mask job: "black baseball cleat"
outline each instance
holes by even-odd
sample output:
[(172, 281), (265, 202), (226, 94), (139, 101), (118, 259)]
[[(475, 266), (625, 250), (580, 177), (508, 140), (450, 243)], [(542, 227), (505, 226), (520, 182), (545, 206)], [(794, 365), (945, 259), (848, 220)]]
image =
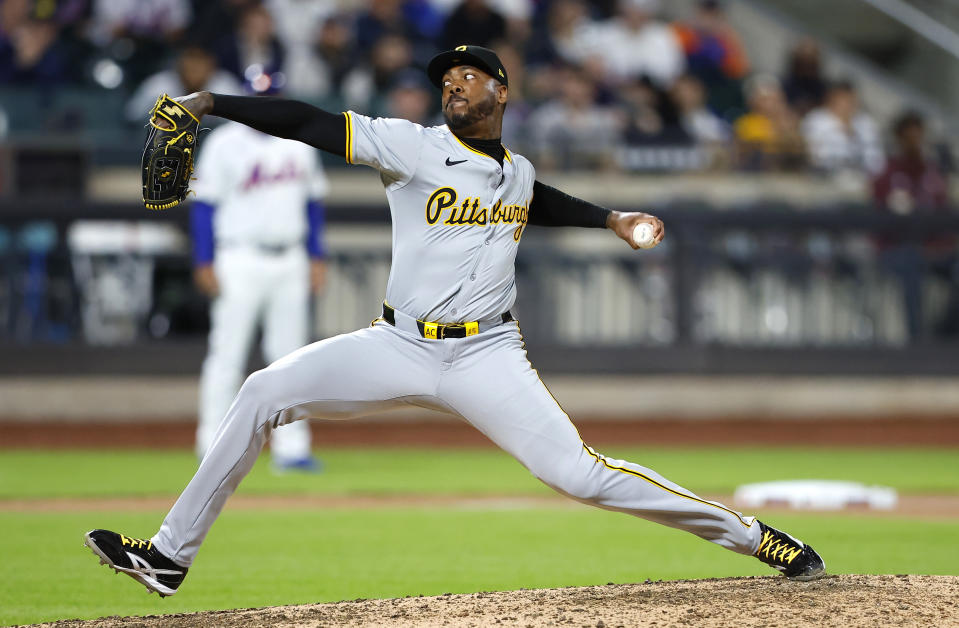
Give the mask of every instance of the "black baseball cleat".
[(162, 554), (153, 546), (151, 541), (132, 538), (103, 529), (96, 529), (84, 534), (84, 542), (100, 559), (100, 564), (105, 564), (114, 569), (116, 573), (125, 573), (147, 587), (148, 593), (157, 592), (160, 597), (170, 596), (176, 593), (189, 568), (179, 566)]
[(785, 533), (757, 521), (760, 525), (761, 535), (760, 545), (755, 555), (758, 559), (783, 573), (787, 578), (800, 581), (810, 581), (824, 577), (826, 573), (824, 561), (812, 547)]

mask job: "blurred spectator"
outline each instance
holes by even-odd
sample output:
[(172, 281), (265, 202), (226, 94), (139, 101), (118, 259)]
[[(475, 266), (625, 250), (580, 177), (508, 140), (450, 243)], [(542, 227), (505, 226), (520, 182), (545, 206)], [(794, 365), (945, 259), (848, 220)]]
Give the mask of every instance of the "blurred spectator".
[(729, 22), (721, 4), (718, 0), (701, 0), (692, 20), (677, 23), (674, 27), (686, 57), (687, 71), (699, 79), (705, 87), (710, 108), (725, 115), (727, 111), (740, 113), (743, 107), (742, 82), (749, 69), (749, 63), (740, 38)]
[[(305, 20), (295, 29), (291, 27), (286, 29), (287, 35), (282, 39), (286, 52), (283, 71), (287, 78), (287, 91), (300, 98), (315, 99), (339, 96), (344, 78), (359, 62), (354, 42), (354, 33), (351, 18), (344, 14), (332, 13), (316, 22)], [(300, 28), (309, 25), (309, 31), (300, 32)], [(339, 106), (327, 103), (327, 107), (335, 109)], [(299, 0), (282, 0), (286, 2), (296, 2)]]
[(6, 38), (0, 40), (0, 83), (19, 85), (40, 85), (51, 86), (60, 84), (69, 80), (69, 53), (57, 42), (58, 28), (54, 21), (46, 20), (26, 19), (15, 26)]
[(463, 0), (460, 5), (446, 18), (440, 40), (440, 48), (446, 50), (465, 44), (487, 46), (494, 40), (504, 39), (507, 35), (506, 21), (502, 15), (490, 7), (485, 0)]
[(925, 124), (921, 115), (914, 112), (907, 112), (898, 117), (893, 126), (897, 151), (890, 155), (885, 168), (873, 181), (874, 198), (879, 207), (896, 214), (926, 213), (945, 210), (948, 202), (948, 185), (945, 177), (937, 165), (926, 153)]
[[(902, 215), (939, 213), (948, 211), (948, 184), (946, 178), (934, 160), (927, 155), (924, 120), (917, 112), (906, 112), (897, 118), (893, 127), (897, 149), (889, 158), (884, 170), (873, 180), (873, 193), (877, 207), (881, 210)], [(912, 340), (924, 336), (923, 279), (931, 272), (949, 282), (950, 292), (943, 317), (937, 323), (939, 333), (954, 334), (959, 332), (959, 261), (956, 248), (957, 240), (954, 235), (926, 237), (922, 243), (890, 235), (879, 239), (881, 264), (898, 276), (901, 283), (908, 330)]]
[(812, 166), (825, 171), (848, 169), (864, 171), (874, 175), (882, 170), (885, 161), (877, 125), (872, 117), (860, 109), (858, 97), (854, 85), (848, 81), (838, 81), (827, 90), (824, 106), (814, 109), (803, 119), (802, 130)]
[(382, 37), (389, 35), (400, 36), (411, 40), (416, 37), (416, 28), (406, 17), (403, 12), (403, 0), (368, 0), (366, 11), (360, 13), (355, 20), (355, 36), (358, 50), (362, 54), (369, 54)]
[[(494, 11), (503, 16), (507, 23), (516, 20), (530, 21), (536, 11), (552, 4), (555, 0), (485, 0), (487, 5)], [(464, 0), (426, 0), (431, 6), (443, 16), (449, 16)]]
[(747, 81), (746, 88), (748, 111), (734, 122), (734, 129), (739, 166), (749, 170), (772, 169), (791, 169), (799, 166), (803, 159), (803, 148), (798, 119), (787, 104), (779, 82), (774, 76), (760, 75)]
[(597, 53), (604, 61), (607, 77), (615, 83), (622, 83), (636, 78), (647, 77), (659, 89), (668, 89), (672, 83), (685, 70), (685, 58), (679, 41), (674, 30), (656, 18), (660, 5), (659, 0), (620, 0), (617, 15), (602, 25), (601, 34), (602, 44), (597, 47)]
[(514, 44), (524, 46), (532, 34), (532, 21), (536, 0), (488, 0), (490, 6), (506, 20), (506, 39)]
[(438, 102), (439, 96), (422, 71), (410, 68), (402, 71), (397, 74), (385, 99), (386, 104), (383, 116), (405, 119), (424, 126), (433, 126), (434, 105)]
[(408, 40), (414, 60), (418, 65), (425, 66), (430, 58), (437, 53), (436, 44), (443, 25), (443, 16), (428, 0), (366, 0), (366, 11), (358, 14), (354, 24), (356, 51), (363, 57), (368, 56), (379, 39), (387, 35), (401, 36)]
[(347, 108), (360, 111), (373, 111), (382, 108), (376, 103), (377, 98), (385, 94), (397, 73), (406, 68), (412, 67), (413, 59), (412, 46), (407, 39), (399, 35), (385, 35), (376, 42), (371, 52), (369, 64), (357, 66), (344, 77), (342, 94)]
[(222, 69), (232, 73), (240, 82), (250, 79), (249, 73), (272, 75), (283, 67), (285, 51), (276, 34), (272, 16), (263, 5), (255, 4), (243, 9), (239, 17), (236, 30), (220, 40), (217, 45), (217, 54), (219, 65)]
[(531, 146), (541, 169), (606, 168), (613, 166), (616, 149), (619, 145), (622, 125), (621, 117), (611, 108), (598, 106), (595, 102), (596, 86), (581, 69), (569, 67), (563, 70), (559, 86), (561, 98), (546, 103), (531, 113), (530, 122)]
[(337, 92), (341, 90), (344, 79), (353, 67), (356, 57), (352, 30), (344, 18), (337, 16), (332, 16), (321, 26), (314, 49), (318, 59), (323, 66), (330, 89)]
[(129, 37), (140, 39), (175, 41), (190, 23), (193, 16), (192, 7), (189, 0), (93, 0), (90, 28), (91, 34), (97, 42), (106, 43), (120, 37)]
[(547, 64), (557, 60), (582, 66), (590, 56), (596, 55), (602, 37), (598, 23), (591, 18), (588, 7), (583, 0), (555, 0), (549, 4), (545, 17), (545, 24), (535, 30), (529, 45), (529, 61), (535, 65)]
[(212, 2), (204, 2), (193, 0), (194, 16), (188, 28), (186, 36), (189, 41), (202, 42), (217, 42), (233, 34), (237, 28), (240, 17), (247, 8), (259, 4), (261, 0), (220, 0)]
[(817, 41), (807, 38), (798, 42), (790, 52), (787, 70), (783, 81), (783, 85), (787, 100), (800, 117), (805, 116), (809, 111), (822, 105), (827, 87), (827, 83), (821, 72), (820, 50)]
[(502, 132), (504, 142), (518, 152), (524, 152), (528, 142), (528, 127), (527, 123), (533, 109), (527, 94), (527, 69), (520, 49), (512, 44), (501, 42), (494, 42), (493, 47), (505, 67), (509, 82), (509, 101), (508, 106), (504, 112)]
[(318, 28), (329, 18), (338, 13), (336, 5), (344, 4), (325, 0), (262, 0), (263, 4), (269, 11), (273, 18), (277, 35), (288, 52), (295, 47), (311, 45), (315, 38)]
[(0, 5), (0, 36), (6, 38), (30, 17), (31, 0), (4, 0)]
[(134, 83), (154, 71), (165, 62), (165, 55), (157, 51), (176, 45), (193, 17), (190, 0), (93, 0), (92, 10), (88, 26), (88, 36), (93, 43), (100, 48), (109, 50), (112, 57), (123, 66), (126, 73)]
[(593, 15), (598, 19), (608, 19), (614, 16), (622, 0), (590, 0), (589, 3)]
[(442, 30), (444, 19), (444, 13), (429, 0), (404, 0), (402, 8), (403, 14), (406, 19), (413, 27), (418, 37), (433, 42), (437, 40)]
[[(64, 30), (77, 25), (87, 18), (90, 0), (4, 0), (3, 4), (6, 13), (6, 5), (12, 5), (14, 13), (21, 13), (23, 6), (27, 7), (28, 15), (35, 19), (43, 21), (51, 20)], [(0, 16), (0, 23), (4, 20)]]
[(231, 73), (218, 69), (213, 55), (202, 47), (190, 45), (183, 48), (178, 55), (174, 69), (162, 71), (147, 78), (136, 90), (125, 107), (125, 115), (128, 121), (140, 124), (145, 120), (150, 109), (159, 95), (166, 93), (173, 97), (203, 90), (226, 94), (238, 95), (243, 92), (242, 85)]
[[(95, 51), (85, 36), (85, 30), (90, 8), (90, 0), (61, 0), (39, 1), (34, 0), (32, 14), (36, 19), (53, 21), (57, 26), (57, 48), (63, 50), (68, 59), (68, 70), (72, 82), (79, 83), (86, 76), (90, 69), (88, 62)], [(0, 3), (5, 4), (7, 0)]]
[[(316, 47), (322, 36), (325, 26), (334, 16), (334, 6), (325, 0), (266, 0), (265, 5), (273, 16), (276, 33), (284, 51), (284, 62), (281, 69), (287, 78), (288, 91), (295, 97), (310, 99), (327, 95), (331, 88), (330, 70), (320, 58), (320, 54)], [(352, 31), (345, 26), (340, 29), (348, 31), (343, 39), (347, 42), (352, 41)]]
[(729, 126), (706, 106), (705, 90), (701, 81), (694, 76), (687, 74), (678, 78), (670, 91), (670, 97), (677, 111), (678, 122), (680, 126), (693, 143), (700, 145), (711, 145), (715, 146), (728, 141), (731, 137)]
[(623, 136), (626, 144), (637, 146), (688, 144), (688, 139), (679, 126), (674, 109), (660, 90), (655, 89), (647, 79), (633, 81), (620, 87), (617, 93), (619, 105), (625, 109), (626, 123)]

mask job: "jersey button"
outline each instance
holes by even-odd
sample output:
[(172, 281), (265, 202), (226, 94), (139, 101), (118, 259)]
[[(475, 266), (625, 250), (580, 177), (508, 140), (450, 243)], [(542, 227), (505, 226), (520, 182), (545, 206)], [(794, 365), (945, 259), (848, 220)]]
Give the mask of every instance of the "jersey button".
[(485, 241), (485, 245), (489, 246), (491, 242), (491, 239), (486, 239)]
[(470, 279), (471, 281), (475, 281), (476, 277), (476, 275), (475, 273), (470, 275)]
[(457, 314), (457, 310), (458, 309), (454, 308), (451, 311), (452, 316)]

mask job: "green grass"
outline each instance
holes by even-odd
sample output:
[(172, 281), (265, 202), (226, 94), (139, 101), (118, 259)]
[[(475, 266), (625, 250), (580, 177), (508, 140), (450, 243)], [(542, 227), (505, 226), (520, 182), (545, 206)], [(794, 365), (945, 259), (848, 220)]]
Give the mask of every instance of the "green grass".
[[(228, 509), (216, 523), (181, 592), (165, 601), (146, 594), (140, 585), (101, 566), (80, 542), (83, 531), (102, 526), (144, 537), (154, 533), (164, 513), (157, 512), (6, 513), (0, 503), (0, 553), (9, 569), (0, 583), (0, 625), (112, 615), (136, 615), (395, 596), (690, 578), (772, 574), (767, 567), (687, 534), (616, 513), (580, 508), (466, 510), (406, 507), (354, 511), (345, 509), (256, 511)], [(842, 479), (892, 486), (905, 493), (959, 494), (955, 449), (649, 449), (602, 448), (605, 454), (636, 460), (701, 493), (729, 493), (742, 482), (803, 477)], [(495, 450), (331, 450), (322, 454), (328, 470), (320, 476), (273, 476), (262, 460), (239, 491), (248, 494), (368, 494), (532, 495), (549, 493), (511, 458)], [(861, 515), (790, 514), (773, 516), (769, 521), (809, 541), (824, 555), (832, 573), (892, 573), (959, 574), (959, 527), (954, 519), (940, 521)], [(0, 499), (91, 496), (175, 495), (190, 478), (196, 465), (188, 452), (27, 452), (0, 452)]]
[[(847, 480), (890, 486), (904, 493), (959, 494), (959, 452), (955, 449), (751, 448), (656, 448), (646, 450), (634, 448), (599, 448), (604, 454), (638, 462), (701, 494), (730, 494), (738, 485), (749, 482), (807, 478)], [(376, 494), (533, 495), (550, 493), (509, 456), (495, 449), (435, 450), (421, 449), (340, 449), (321, 452), (327, 471), (318, 477), (272, 475), (264, 455), (238, 492), (249, 494)], [(176, 495), (186, 485), (196, 468), (194, 457), (186, 451), (108, 451), (0, 451), (0, 498)]]
[[(0, 514), (0, 527), (21, 533), (0, 535), (0, 550), (8, 566), (25, 566), (0, 583), (0, 625), (110, 615), (135, 615), (413, 595), (598, 584), (663, 579), (765, 575), (773, 573), (754, 559), (737, 555), (683, 533), (619, 514), (583, 508), (477, 512), (436, 509), (396, 509), (367, 511), (275, 512), (228, 511), (217, 523), (179, 594), (164, 600), (146, 594), (144, 587), (99, 565), (91, 553), (81, 546), (81, 532), (98, 525), (148, 533), (163, 513)], [(864, 517), (795, 515), (775, 518), (776, 523), (816, 543), (834, 573), (959, 573), (959, 529), (954, 522), (924, 522)], [(35, 542), (23, 542), (27, 530)]]

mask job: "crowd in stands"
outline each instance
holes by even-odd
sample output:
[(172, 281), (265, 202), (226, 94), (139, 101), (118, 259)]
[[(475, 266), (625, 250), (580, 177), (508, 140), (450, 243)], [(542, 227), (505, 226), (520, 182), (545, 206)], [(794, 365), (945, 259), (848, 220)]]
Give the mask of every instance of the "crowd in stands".
[[(883, 131), (859, 100), (854, 83), (822, 73), (819, 46), (811, 39), (797, 42), (780, 76), (754, 73), (744, 46), (720, 0), (700, 0), (690, 14), (667, 21), (661, 0), (6, 0), (0, 6), (0, 85), (52, 88), (69, 84), (129, 92), (125, 115), (131, 125), (139, 125), (158, 93), (182, 94), (201, 89), (230, 94), (259, 89), (264, 81), (302, 100), (378, 115), (403, 116), (424, 124), (439, 123), (437, 95), (421, 70), (433, 53), (465, 42), (492, 47), (501, 55), (510, 76), (510, 98), (504, 132), (507, 144), (530, 155), (540, 168), (623, 168), (631, 151), (661, 147), (686, 150), (693, 160), (645, 164), (654, 169), (668, 169), (671, 165), (748, 170), (855, 170), (884, 181), (877, 189), (902, 188), (888, 170), (902, 167), (900, 158), (888, 160), (883, 141), (899, 134)], [(929, 182), (945, 175), (928, 158), (923, 168), (936, 170)], [(935, 191), (922, 191), (922, 199), (937, 198)]]
[[(794, 43), (778, 74), (757, 72), (721, 0), (697, 0), (690, 13), (679, 15), (669, 0), (0, 0), (0, 91), (19, 88), (42, 94), (68, 88), (121, 95), (128, 131), (138, 133), (156, 96), (205, 90), (230, 94), (279, 92), (332, 109), (406, 118), (424, 125), (441, 124), (438, 95), (422, 70), (434, 53), (467, 43), (495, 48), (508, 71), (510, 99), (504, 121), (504, 142), (512, 149), (530, 156), (538, 170), (724, 170), (776, 172), (857, 172), (870, 180), (876, 209), (900, 215), (949, 211), (949, 175), (953, 167), (948, 151), (932, 151), (928, 122), (918, 113), (905, 111), (885, 129), (871, 116), (853, 81), (824, 73), (819, 44), (809, 38)], [(956, 236), (946, 234), (925, 240), (921, 248), (883, 237), (877, 240), (883, 263), (902, 278), (910, 336), (920, 337), (923, 276), (931, 269), (949, 279), (953, 288), (952, 324), (959, 330), (959, 267)], [(66, 131), (74, 118), (65, 116), (49, 130)], [(0, 136), (4, 128), (4, 99), (0, 97)]]

